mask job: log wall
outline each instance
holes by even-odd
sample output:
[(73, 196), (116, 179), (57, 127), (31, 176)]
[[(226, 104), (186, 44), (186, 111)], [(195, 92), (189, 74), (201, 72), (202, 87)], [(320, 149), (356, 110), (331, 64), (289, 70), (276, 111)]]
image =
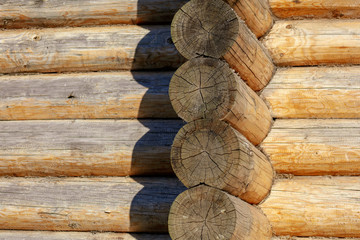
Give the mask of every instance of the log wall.
[[(170, 163), (170, 148), (175, 135), (184, 124), (171, 107), (167, 89), (174, 70), (186, 61), (175, 48), (179, 39), (170, 35), (170, 19), (188, 0), (163, 0), (87, 1), (22, 1), (7, 0), (0, 4), (0, 109), (0, 239), (169, 239), (167, 218), (177, 194), (190, 192), (173, 175)], [(269, 230), (261, 237), (257, 231), (244, 232), (240, 229), (273, 228), (274, 240), (285, 239), (301, 240), (360, 237), (359, 174), (359, 83), (357, 66), (333, 66), (359, 64), (359, 20), (342, 18), (358, 18), (359, 11), (357, 2), (319, 0), (299, 1), (277, 0), (254, 0), (228, 1), (214, 0), (197, 3), (196, 8), (187, 8), (178, 19), (188, 19), (199, 31), (185, 33), (190, 37), (179, 50), (198, 48), (186, 57), (214, 57), (226, 62), (239, 73), (242, 79), (232, 72), (222, 76), (220, 83), (203, 79), (208, 70), (199, 73), (201, 79), (195, 81), (196, 92), (206, 106), (222, 101), (221, 96), (228, 96), (230, 104), (243, 99), (241, 107), (229, 109), (233, 118), (252, 124), (255, 115), (262, 113), (264, 117), (256, 117), (256, 125), (263, 133), (254, 142), (258, 149), (245, 139), (255, 133), (252, 127), (239, 125), (237, 129), (246, 128), (245, 137), (236, 132), (234, 140), (242, 143), (232, 152), (240, 152), (243, 162), (225, 161), (228, 169), (241, 164), (247, 178), (246, 188), (259, 203), (266, 195), (272, 182), (270, 160), (278, 174), (271, 192), (258, 207), (250, 207), (251, 216), (259, 216), (265, 213), (270, 223), (246, 225), (247, 219), (232, 221), (235, 239), (244, 234), (251, 239), (270, 239)], [(216, 168), (223, 175), (223, 157), (229, 155), (228, 147), (219, 136), (206, 129), (196, 134), (186, 150), (178, 149), (181, 155), (198, 158), (207, 179)], [(245, 191), (230, 181), (231, 186), (219, 187), (217, 196), (226, 196), (240, 214), (249, 205), (232, 195)], [(219, 207), (219, 197), (203, 205), (202, 220), (213, 215), (216, 219), (227, 216)], [(266, 187), (258, 176), (264, 176), (254, 164), (243, 165), (258, 156), (267, 167)], [(218, 228), (224, 222), (217, 220), (213, 228), (206, 232), (221, 238)], [(269, 5), (277, 17), (292, 19), (276, 20), (274, 27)], [(242, 89), (237, 96), (216, 93)], [(199, 228), (188, 228), (185, 233), (199, 234)], [(236, 88), (228, 79), (230, 75), (236, 76)], [(188, 148), (197, 148), (199, 154), (191, 155)], [(201, 117), (216, 122), (225, 118), (211, 119), (205, 115)], [(182, 22), (174, 25), (190, 29)], [(340, 18), (312, 20), (308, 18)], [(224, 154), (218, 149), (218, 145), (224, 148)], [(128, 175), (147, 175), (132, 178)], [(94, 234), (89, 231), (106, 231)], [(244, 85), (243, 79), (253, 90)], [(329, 175), (352, 175), (333, 177)]]

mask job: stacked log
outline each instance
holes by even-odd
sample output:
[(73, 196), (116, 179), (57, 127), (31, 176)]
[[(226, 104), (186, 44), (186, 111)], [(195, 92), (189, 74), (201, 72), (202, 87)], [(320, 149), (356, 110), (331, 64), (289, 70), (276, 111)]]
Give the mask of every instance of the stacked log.
[(193, 0), (186, 4), (175, 14), (171, 28), (173, 42), (178, 50), (185, 58), (190, 59), (201, 56), (216, 58), (221, 58), (227, 61), (231, 68), (238, 72), (241, 77), (253, 90), (258, 91), (265, 87), (272, 78), (275, 68), (271, 58), (263, 46), (257, 39), (255, 35), (249, 30), (245, 23), (238, 16), (229, 5), (221, 1), (209, 1)]
[[(176, 196), (186, 189), (176, 178), (158, 177), (121, 177), (101, 178), (97, 177), (89, 178), (52, 178), (0, 178), (0, 206), (1, 214), (0, 223), (2, 229), (45, 231), (51, 230), (64, 231), (96, 231), (135, 232), (167, 232), (167, 221), (170, 208)], [(265, 212), (272, 226), (276, 235), (332, 237), (360, 237), (360, 224), (358, 220), (360, 216), (360, 177), (333, 177), (323, 176), (321, 177), (295, 177), (291, 179), (277, 179), (269, 196), (259, 207)], [(256, 206), (250, 206), (239, 199), (224, 192), (207, 186), (200, 186), (191, 190), (191, 195), (187, 196), (187, 191), (183, 192), (185, 206), (196, 211), (190, 216), (199, 215), (193, 224), (197, 225), (196, 220), (202, 221), (206, 219), (210, 221), (211, 226), (217, 225), (225, 229), (231, 229), (231, 227), (223, 224), (230, 221), (219, 222), (224, 216), (238, 220), (242, 219), (241, 212), (250, 221), (259, 222), (263, 218)], [(191, 198), (201, 200), (202, 206), (209, 210), (206, 218), (207, 212), (200, 212), (199, 201), (194, 205), (186, 205), (186, 199), (191, 204)], [(231, 224), (233, 230), (238, 230), (242, 227), (235, 221)], [(211, 215), (221, 212), (219, 216), (212, 221)], [(187, 215), (180, 216), (185, 220), (191, 212), (186, 210)], [(245, 230), (243, 234), (251, 234), (250, 228)], [(4, 233), (0, 231), (0, 239), (9, 239), (2, 237)], [(266, 230), (268, 225), (264, 223), (262, 228)], [(218, 200), (211, 205), (210, 199)], [(158, 239), (156, 234), (149, 239)], [(208, 230), (204, 221), (204, 232)], [(124, 234), (116, 233), (120, 236), (129, 236)], [(243, 226), (250, 227), (244, 221)], [(186, 230), (194, 231), (195, 227)], [(256, 225), (251, 225), (254, 230)], [(130, 234), (134, 237), (139, 235)], [(215, 231), (219, 230), (214, 226)]]
[[(267, 135), (272, 125), (272, 119), (269, 110), (263, 101), (254, 91), (265, 87), (273, 75), (275, 67), (266, 51), (256, 37), (230, 6), (226, 2), (219, 0), (202, 1), (198, 0), (191, 0), (176, 13), (172, 23), (172, 38), (177, 49), (188, 61), (177, 70), (171, 80), (169, 88), (170, 100), (176, 113), (188, 123), (180, 129), (174, 140), (171, 151), (171, 165), (176, 175), (188, 189), (176, 198), (171, 208), (169, 216), (169, 232), (172, 239), (270, 239), (272, 235), (270, 224), (265, 215), (257, 208), (249, 204), (259, 204), (269, 193), (273, 180), (273, 171), (271, 163), (265, 155), (254, 146), (260, 144)], [(239, 8), (241, 1), (228, 1)], [(255, 18), (254, 12), (247, 12), (251, 17), (247, 19)], [(233, 71), (231, 67), (244, 79), (246, 83)], [(256, 5), (260, 1), (252, 1)], [(269, 25), (263, 25), (264, 29)]]

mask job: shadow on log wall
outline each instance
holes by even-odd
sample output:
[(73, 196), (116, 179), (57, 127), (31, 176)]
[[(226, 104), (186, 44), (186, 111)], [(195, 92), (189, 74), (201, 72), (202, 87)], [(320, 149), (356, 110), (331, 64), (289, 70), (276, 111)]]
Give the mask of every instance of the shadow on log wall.
[[(160, 47), (151, 53), (155, 55), (147, 58), (149, 65), (157, 65), (156, 61), (163, 62), (156, 55), (160, 53), (165, 53), (170, 56), (175, 56), (179, 58), (179, 66), (168, 65), (164, 68), (155, 71), (160, 72), (171, 72), (167, 77), (158, 79), (154, 78), (143, 79), (138, 71), (132, 71), (133, 78), (140, 84), (148, 88), (147, 92), (142, 99), (139, 108), (139, 117), (138, 121), (143, 125), (148, 128), (148, 132), (136, 143), (132, 155), (132, 168), (145, 163), (151, 164), (152, 161), (157, 161), (162, 164), (167, 164), (165, 172), (160, 174), (169, 177), (175, 177), (171, 168), (170, 161), (170, 151), (173, 140), (178, 131), (184, 124), (181, 120), (177, 121), (174, 127), (169, 128), (169, 124), (174, 124), (174, 121), (170, 118), (178, 119), (176, 112), (170, 113), (171, 117), (168, 116), (164, 119), (163, 124), (152, 124), (152, 119), (145, 119), (140, 116), (146, 115), (149, 116), (145, 112), (149, 105), (157, 104), (156, 99), (162, 95), (158, 92), (168, 92), (169, 83), (171, 79), (173, 71), (182, 64), (186, 60), (176, 55), (180, 55), (177, 51), (171, 39), (170, 24), (164, 21), (168, 28), (162, 32), (154, 33), (146, 26), (142, 26), (150, 31), (138, 44), (135, 54), (134, 65), (136, 65), (136, 60), (143, 57), (143, 46), (154, 45)], [(136, 195), (132, 201), (130, 211), (130, 229), (137, 233), (138, 219), (144, 219), (149, 227), (154, 226), (147, 232), (168, 232), (167, 222), (169, 211), (160, 213), (157, 212), (156, 206), (163, 210), (163, 204), (168, 204), (165, 209), (170, 210), (171, 204), (178, 195), (167, 195), (167, 186), (165, 184), (162, 192), (154, 192), (151, 186), (151, 181), (136, 179), (143, 186), (142, 190)], [(149, 0), (138, 0), (138, 15), (141, 15), (141, 11), (150, 6)], [(142, 209), (138, 206), (144, 206), (143, 201), (156, 202), (156, 204), (148, 204), (156, 207), (153, 209)], [(156, 108), (158, 110), (152, 114), (156, 118), (163, 116), (162, 112), (164, 108), (161, 105)], [(153, 141), (160, 141), (164, 147), (160, 148), (149, 144)], [(179, 0), (179, 8), (189, 0)], [(170, 100), (167, 93), (165, 102), (171, 106)], [(157, 81), (157, 84), (149, 84), (149, 81)], [(161, 159), (158, 159), (159, 153), (161, 152)], [(157, 217), (151, 217), (155, 212)], [(164, 9), (168, 8), (165, 3)], [(171, 133), (165, 135), (164, 133)]]

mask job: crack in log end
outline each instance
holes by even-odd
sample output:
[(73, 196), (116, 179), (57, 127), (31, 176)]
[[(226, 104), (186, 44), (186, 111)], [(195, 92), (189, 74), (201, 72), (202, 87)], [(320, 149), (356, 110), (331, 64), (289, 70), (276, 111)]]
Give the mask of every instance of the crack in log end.
[(273, 172), (271, 165), (267, 158), (240, 134), (234, 129), (224, 122), (220, 121), (202, 119), (194, 121), (184, 126), (177, 135), (174, 140), (171, 152), (171, 165), (176, 175), (185, 186), (192, 187), (203, 184), (221, 189), (250, 203), (259, 203), (266, 197), (270, 190), (272, 184)]
[(218, 58), (222, 57), (231, 47), (238, 34), (239, 28), (239, 21), (234, 21), (238, 19), (236, 14), (230, 6), (224, 2), (219, 0), (210, 0), (206, 1), (198, 0), (193, 0), (185, 4), (176, 14), (171, 25), (173, 40), (177, 49), (185, 58), (190, 59), (204, 56)]
[(180, 67), (175, 73), (170, 83), (169, 92), (171, 102), (176, 113), (183, 119), (188, 122), (196, 119), (211, 118), (215, 118), (219, 119), (223, 117), (231, 107), (234, 98), (232, 95), (236, 92), (230, 87), (236, 85), (231, 81), (235, 81), (230, 69), (225, 63), (219, 60), (206, 58), (197, 58), (189, 61)]
[(265, 215), (262, 214), (260, 210), (246, 203), (241, 200), (222, 191), (205, 185), (201, 185), (185, 191), (178, 196), (171, 207), (169, 217), (169, 232), (172, 239), (182, 240), (193, 239), (221, 239), (225, 240), (236, 239), (270, 239), (272, 234), (270, 225)]

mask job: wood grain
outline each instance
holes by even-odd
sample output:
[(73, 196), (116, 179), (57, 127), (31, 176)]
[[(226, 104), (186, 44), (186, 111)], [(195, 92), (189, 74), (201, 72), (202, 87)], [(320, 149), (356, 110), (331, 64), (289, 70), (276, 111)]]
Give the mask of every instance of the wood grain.
[(271, 28), (273, 23), (273, 19), (270, 8), (268, 0), (224, 0), (229, 4), (240, 17), (240, 18), (244, 20), (249, 28), (258, 38), (262, 36)]
[(78, 119), (98, 119), (105, 118), (109, 119), (128, 118), (178, 118), (171, 105), (168, 94), (168, 87), (173, 72), (134, 72), (112, 72), (69, 74), (18, 75), (14, 76), (5, 75), (0, 77), (0, 120)]
[[(166, 234), (143, 234), (115, 233), (111, 232), (107, 233), (91, 232), (93, 233), (83, 232), (64, 232), (42, 231), (18, 231), (0, 230), (0, 240), (59, 240), (171, 240), (170, 236)], [(310, 237), (306, 238), (302, 237), (295, 237), (277, 236), (270, 238), (273, 240), (359, 240), (360, 238), (334, 238)]]
[(272, 77), (275, 70), (275, 67), (267, 51), (245, 24), (228, 4), (220, 0), (210, 0), (206, 1), (198, 0), (192, 0), (183, 6), (175, 15), (171, 27), (171, 33), (175, 46), (184, 57), (188, 59), (199, 57), (221, 58), (226, 60), (229, 64), (253, 90), (258, 91), (265, 87)]
[(183, 124), (180, 120), (86, 120), (28, 121), (0, 121), (0, 175), (29, 176), (67, 176), (98, 175), (115, 176), (140, 175), (166, 175), (173, 174), (170, 163), (170, 151), (172, 142), (176, 134)]
[(189, 123), (180, 129), (174, 140), (171, 151), (171, 164), (174, 171), (177, 176), (184, 185), (189, 188), (202, 184), (223, 190), (252, 204), (258, 204), (269, 194), (273, 181), (273, 169), (268, 158), (255, 147), (242, 135), (229, 125), (221, 121), (205, 119), (193, 121)]
[(91, 233), (87, 232), (63, 232), (41, 231), (18, 231), (0, 230), (0, 240), (155, 240), (153, 239), (160, 240), (171, 240), (168, 234), (142, 234), (116, 233), (110, 232), (106, 233), (94, 232)]
[(1, 212), (0, 229), (23, 230), (94, 231), (137, 232), (167, 232), (167, 220), (171, 204), (179, 193), (186, 189), (176, 178), (142, 178), (114, 177), (111, 178), (0, 178), (0, 208)]
[(296, 66), (319, 65), (350, 64), (360, 64), (360, 42), (358, 37), (360, 34), (360, 20), (314, 20), (292, 21), (277, 21), (274, 25), (269, 34), (263, 41), (264, 45), (268, 48), (273, 59), (276, 64), (282, 66)]
[(273, 117), (278, 118), (360, 118), (360, 77), (360, 67), (298, 67), (296, 68), (282, 69), (278, 69), (269, 85), (263, 90), (262, 97), (267, 101), (272, 113)]
[(261, 208), (267, 216), (276, 235), (331, 237), (360, 237), (360, 177), (295, 177), (292, 179), (278, 179), (274, 184), (270, 196), (261, 206)]
[(33, 29), (7, 30), (1, 32), (0, 41), (0, 73), (37, 72), (64, 72), (81, 71), (124, 70), (172, 68), (176, 68), (184, 61), (171, 41), (170, 30), (170, 26), (148, 26), (144, 27), (136, 26), (124, 26), (115, 26), (80, 28)]
[(273, 121), (269, 110), (264, 102), (251, 88), (247, 86), (237, 74), (223, 61), (217, 59), (205, 58), (195, 58), (185, 63), (174, 73), (169, 86), (169, 93), (172, 106), (179, 117), (189, 122), (199, 119), (209, 119), (222, 120), (228, 123), (246, 137), (252, 144), (257, 145), (262, 142), (269, 132)]
[(262, 149), (270, 158), (277, 173), (285, 173), (297, 175), (360, 175), (360, 121), (356, 119), (343, 120), (337, 119), (319, 120), (315, 119), (297, 120), (276, 120), (274, 125), (268, 136), (261, 145)]
[(172, 239), (186, 240), (205, 239), (227, 239), (231, 240), (246, 239), (270, 240), (272, 234), (270, 225), (265, 215), (257, 208), (235, 197), (215, 188), (209, 187), (205, 185), (201, 185), (187, 190), (178, 196), (171, 207), (169, 215), (169, 233)]
[(304, 1), (284, 0), (270, 0), (269, 2), (272, 11), (277, 17), (282, 18), (360, 18), (360, 0), (308, 0)]
[(273, 239), (271, 240), (360, 240), (360, 238), (338, 238), (330, 237), (332, 238), (318, 237), (300, 237), (282, 236), (275, 236), (271, 238)]
[(40, 27), (80, 26), (97, 25), (126, 24), (138, 24), (163, 23), (170, 22), (175, 12), (188, 0), (123, 0), (119, 1), (113, 0), (99, 0), (95, 1), (87, 0), (78, 1), (76, 0), (63, 0), (65, 1), (49, 0), (30, 1), (24, 0), (6, 0), (1, 2), (0, 7), (0, 28), (17, 28)]

